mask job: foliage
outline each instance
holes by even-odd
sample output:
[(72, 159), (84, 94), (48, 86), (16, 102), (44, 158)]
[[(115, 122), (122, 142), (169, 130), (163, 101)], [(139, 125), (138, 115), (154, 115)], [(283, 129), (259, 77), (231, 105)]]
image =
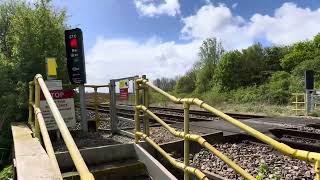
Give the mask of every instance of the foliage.
[(189, 71), (187, 74), (179, 78), (176, 84), (175, 88), (175, 92), (180, 93), (191, 93), (195, 90), (196, 84), (196, 72), (194, 71)]
[(170, 91), (174, 90), (174, 88), (176, 84), (177, 80), (175, 79), (166, 78), (162, 77), (164, 78), (158, 78), (155, 80), (153, 82), (154, 85), (165, 91)]
[(269, 169), (266, 163), (265, 162), (261, 162), (259, 166), (258, 173), (258, 174), (256, 178), (258, 180), (263, 180), (266, 176), (267, 178), (267, 174)]
[(0, 135), (0, 146), (10, 146), (10, 143), (6, 142), (2, 139), (8, 140), (10, 135), (10, 130), (9, 126), (11, 121), (26, 121), (27, 113), (28, 82), (32, 80), (35, 74), (40, 73), (45, 77), (45, 57), (56, 57), (57, 59), (59, 78), (63, 79), (67, 82), (65, 63), (64, 34), (66, 15), (65, 11), (57, 10), (47, 1), (37, 1), (30, 5), (24, 1), (13, 0), (11, 1), (6, 1), (0, 4), (0, 80), (3, 85), (0, 89), (1, 96), (0, 101), (0, 121), (4, 121), (4, 125)]
[(223, 46), (214, 38), (205, 40), (199, 51), (199, 60), (194, 66), (192, 70), (178, 80), (175, 88), (175, 92), (187, 96), (191, 94), (199, 96), (205, 100), (212, 103), (226, 102), (237, 103), (253, 103), (255, 102), (280, 105), (285, 105), (290, 103), (291, 93), (302, 92), (304, 89), (304, 70), (315, 70), (315, 88), (318, 88), (320, 84), (320, 33), (313, 40), (303, 41), (287, 46), (279, 46), (263, 47), (259, 43), (241, 50), (235, 50), (224, 53)]
[(264, 50), (260, 44), (256, 44), (249, 47), (241, 52), (237, 50), (225, 53), (222, 57), (221, 61), (218, 66), (215, 75), (215, 83), (221, 86), (225, 90), (230, 90), (248, 86), (257, 85), (262, 84), (267, 78), (265, 71), (267, 71), (265, 60)]
[(274, 104), (283, 104), (288, 103), (289, 97), (290, 99), (291, 94), (289, 90), (290, 82), (290, 74), (284, 71), (279, 71), (275, 73), (274, 73), (267, 84), (266, 85), (266, 89), (267, 89), (265, 93), (266, 95), (265, 100), (266, 98), (266, 102)]
[(6, 167), (1, 171), (0, 172), (0, 179), (3, 180), (11, 180), (13, 177), (13, 167), (14, 166), (10, 165)]
[(214, 76), (214, 72), (218, 63), (219, 63), (224, 50), (220, 41), (219, 43), (216, 38), (212, 38), (204, 41), (200, 49), (199, 55), (200, 59), (195, 65), (196, 75), (196, 88), (197, 92), (201, 93), (206, 91), (210, 89), (212, 84), (212, 81)]

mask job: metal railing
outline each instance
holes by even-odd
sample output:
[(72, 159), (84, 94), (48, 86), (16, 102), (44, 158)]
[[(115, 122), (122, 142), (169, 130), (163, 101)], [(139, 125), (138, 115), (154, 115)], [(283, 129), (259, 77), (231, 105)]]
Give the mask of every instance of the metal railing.
[[(292, 110), (295, 112), (295, 115), (299, 115), (299, 112), (303, 112), (304, 115), (306, 112), (306, 98), (305, 93), (292, 93), (293, 97), (294, 95), (294, 100), (296, 100), (292, 102), (292, 103), (294, 107)], [(301, 101), (302, 100), (304, 101)]]
[(57, 160), (54, 151), (45, 123), (40, 107), (40, 92), (41, 90), (45, 98), (53, 116), (59, 130), (65, 143), (76, 168), (82, 180), (94, 180), (94, 177), (87, 167), (68, 129), (52, 97), (41, 75), (37, 74), (32, 82), (29, 83), (29, 116), (28, 123), (33, 127), (33, 131), (36, 137), (40, 140), (42, 134), (42, 139), (44, 143), (45, 148), (51, 162), (54, 168), (61, 174)]
[(92, 88), (94, 89), (93, 102), (94, 110), (95, 114), (95, 118), (94, 120), (96, 124), (96, 130), (97, 130), (100, 124), (101, 119), (100, 118), (99, 113), (98, 109), (99, 111), (99, 105), (100, 105), (102, 104), (98, 102), (98, 88), (105, 88), (109, 87), (109, 84), (105, 84), (107, 85), (84, 85), (84, 87), (88, 88)]
[[(167, 93), (149, 82), (145, 79), (140, 78), (135, 81), (136, 94), (135, 103), (135, 128), (136, 144), (142, 138), (144, 139), (156, 149), (174, 166), (184, 171), (184, 180), (189, 179), (189, 173), (193, 174), (200, 179), (209, 179), (199, 169), (189, 166), (189, 141), (194, 141), (199, 143), (203, 147), (209, 150), (238, 173), (247, 179), (255, 179), (254, 177), (231, 160), (226, 156), (216, 149), (203, 138), (199, 135), (189, 134), (189, 111), (190, 105), (195, 105), (220, 117), (226, 121), (241, 129), (250, 135), (271, 146), (275, 149), (284, 154), (302, 160), (314, 163), (315, 172), (316, 176), (315, 179), (320, 180), (320, 153), (296, 149), (292, 148), (284, 143), (281, 143), (262, 133), (214, 108), (197, 98), (177, 98)], [(163, 95), (176, 104), (183, 104), (184, 112), (184, 132), (178, 131), (171, 127), (153, 113), (148, 109), (148, 92), (149, 88)], [(167, 153), (149, 137), (148, 119), (150, 115), (155, 120), (168, 130), (173, 136), (184, 138), (184, 163), (179, 162)], [(144, 126), (148, 126), (141, 132), (140, 126), (140, 111), (144, 112), (143, 116), (144, 118)], [(143, 98), (147, 98), (141, 106), (139, 101), (139, 90), (144, 90)]]

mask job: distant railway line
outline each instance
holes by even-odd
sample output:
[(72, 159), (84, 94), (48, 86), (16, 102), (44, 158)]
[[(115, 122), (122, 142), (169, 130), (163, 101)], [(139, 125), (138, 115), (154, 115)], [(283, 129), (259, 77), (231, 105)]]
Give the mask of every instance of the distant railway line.
[[(154, 106), (150, 106), (150, 108), (149, 109), (161, 118), (165, 119), (168, 122), (172, 121), (175, 122), (183, 121), (183, 109), (175, 108), (162, 107)], [(206, 111), (196, 110), (191, 110), (189, 111), (190, 115), (190, 121), (211, 121), (217, 118), (219, 118), (218, 117), (211, 113)], [(129, 118), (133, 118), (134, 114), (134, 111), (133, 106), (123, 105), (118, 105), (117, 108), (117, 115), (120, 116)], [(228, 114), (228, 115), (237, 119), (245, 119), (258, 118), (262, 118), (266, 116), (258, 115), (254, 115), (235, 113), (225, 113)], [(99, 105), (98, 107), (98, 111), (102, 113), (109, 113), (110, 111), (109, 106), (107, 105)], [(93, 104), (88, 104), (87, 107), (88, 110), (95, 110)]]

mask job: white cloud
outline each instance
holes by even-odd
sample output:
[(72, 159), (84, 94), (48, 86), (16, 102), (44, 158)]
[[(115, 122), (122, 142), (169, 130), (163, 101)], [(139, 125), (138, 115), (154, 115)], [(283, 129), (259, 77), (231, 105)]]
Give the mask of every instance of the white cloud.
[(252, 36), (256, 36), (265, 37), (269, 41), (276, 44), (290, 44), (302, 40), (310, 39), (318, 33), (320, 32), (320, 9), (315, 10), (313, 11), (308, 8), (303, 8), (297, 7), (297, 5), (293, 3), (284, 3), (280, 8), (275, 11), (274, 16), (256, 14), (252, 16), (250, 24), (248, 26), (248, 33)]
[(276, 9), (273, 16), (257, 14), (254, 14), (249, 21), (245, 21), (242, 17), (233, 15), (229, 8), (222, 4), (218, 6), (215, 6), (211, 4), (206, 5), (199, 9), (196, 14), (182, 19), (184, 26), (181, 31), (183, 38), (194, 39), (202, 39), (210, 37), (216, 37), (222, 40), (223, 44), (227, 49), (242, 48), (252, 44), (256, 39), (261, 38), (275, 44), (290, 44), (297, 41), (309, 39), (320, 32), (320, 9), (315, 10), (313, 11), (307, 8), (306, 9), (298, 7), (293, 3), (284, 3), (280, 8)]
[(153, 17), (159, 15), (163, 15), (163, 14), (171, 16), (175, 16), (178, 14), (180, 14), (180, 5), (178, 0), (164, 0), (164, 2), (156, 6), (153, 0), (135, 0), (135, 5), (140, 15), (151, 17)]
[(99, 38), (93, 48), (89, 50), (86, 56), (88, 81), (90, 83), (100, 83), (107, 82), (107, 80), (114, 78), (119, 78), (127, 76), (140, 75), (145, 74), (152, 79), (159, 77), (174, 77), (183, 74), (188, 68), (189, 70), (197, 58), (197, 50), (201, 42), (194, 41), (194, 42), (187, 44), (177, 44), (174, 42), (160, 42), (154, 39), (141, 43), (131, 40), (112, 40), (103, 38)]
[(238, 5), (238, 3), (234, 3), (233, 5), (232, 3), (232, 9), (235, 9)]
[(228, 49), (232, 49), (245, 47), (253, 43), (253, 39), (247, 34), (245, 26), (245, 21), (242, 17), (238, 16), (233, 16), (229, 8), (228, 8), (222, 4), (216, 6), (209, 4), (200, 8), (195, 15), (190, 16), (182, 19), (184, 26), (181, 31), (183, 38), (190, 39), (203, 39), (211, 37), (216, 37), (222, 41), (224, 46)]
[[(128, 76), (145, 74), (152, 79), (160, 77), (173, 77), (184, 73), (189, 70), (197, 59), (197, 54), (202, 41), (206, 38), (212, 37), (216, 37), (223, 41), (223, 46), (227, 49), (245, 48), (253, 44), (258, 39), (263, 39), (275, 44), (289, 44), (301, 40), (310, 39), (320, 31), (320, 9), (313, 10), (301, 8), (292, 3), (284, 3), (280, 8), (276, 9), (273, 15), (267, 15), (255, 14), (248, 20), (233, 14), (229, 8), (222, 4), (215, 6), (211, 4), (207, 4), (200, 8), (195, 14), (182, 19), (183, 27), (181, 30), (181, 37), (188, 39), (192, 42), (183, 44), (179, 44), (175, 42), (161, 42), (158, 38), (154, 37), (142, 43), (137, 41), (125, 39), (112, 39), (98, 38), (94, 47), (89, 50), (86, 57), (87, 63), (87, 67), (88, 83), (104, 83), (113, 78), (118, 78)], [(149, 14), (158, 15), (155, 10), (148, 10)], [(145, 5), (149, 0), (140, 1)]]

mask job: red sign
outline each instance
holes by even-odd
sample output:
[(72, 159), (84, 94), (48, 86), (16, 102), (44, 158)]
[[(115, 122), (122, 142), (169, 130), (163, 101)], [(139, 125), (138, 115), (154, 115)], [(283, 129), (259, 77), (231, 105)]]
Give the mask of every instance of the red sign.
[(128, 100), (128, 88), (123, 88), (121, 89), (120, 90), (120, 94), (119, 99), (122, 100)]
[[(54, 100), (55, 99), (64, 99), (73, 98), (74, 96), (74, 91), (72, 90), (51, 90), (50, 93)], [(40, 100), (45, 100), (45, 98), (42, 92), (41, 92), (40, 96)]]

